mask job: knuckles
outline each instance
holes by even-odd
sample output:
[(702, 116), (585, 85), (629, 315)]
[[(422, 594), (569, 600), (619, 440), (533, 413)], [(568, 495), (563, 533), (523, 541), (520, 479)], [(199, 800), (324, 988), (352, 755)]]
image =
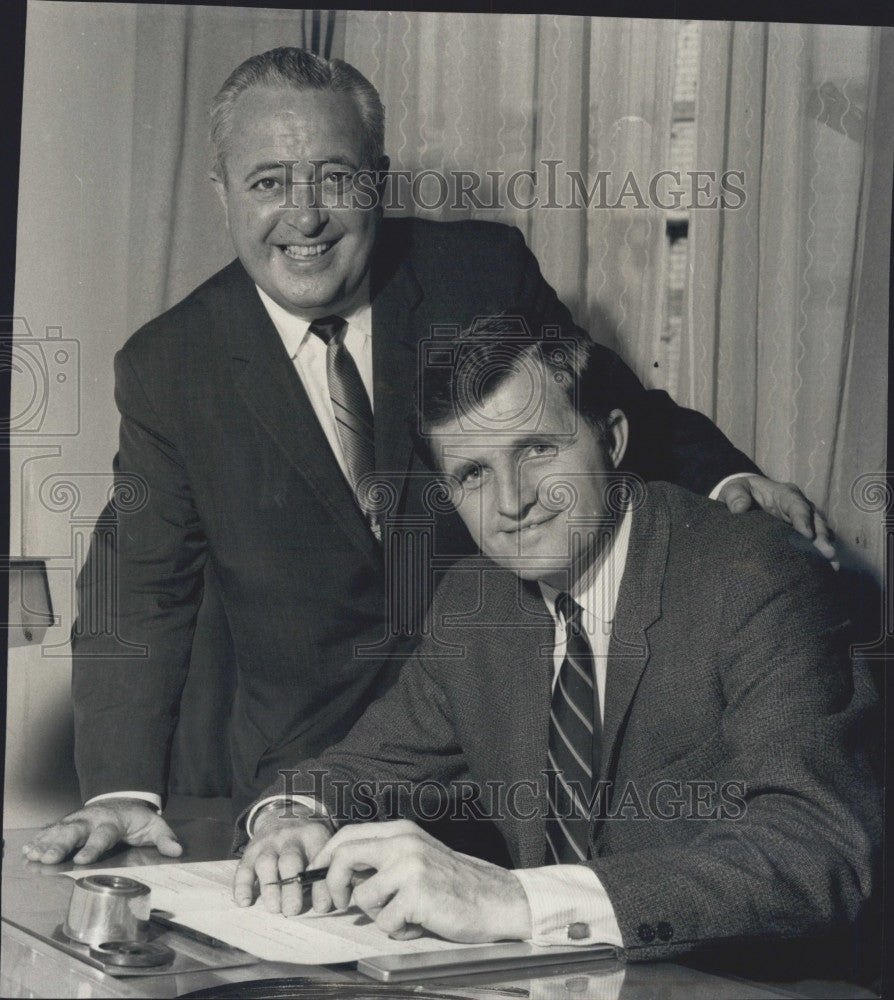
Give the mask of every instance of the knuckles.
[(421, 836), (422, 832), (416, 824), (409, 820), (405, 819), (393, 820), (392, 828), (396, 835), (410, 835), (414, 837)]
[(409, 845), (407, 850), (403, 855), (400, 863), (405, 875), (406, 880), (413, 884), (418, 884), (422, 882), (426, 873), (427, 867), (420, 845)]

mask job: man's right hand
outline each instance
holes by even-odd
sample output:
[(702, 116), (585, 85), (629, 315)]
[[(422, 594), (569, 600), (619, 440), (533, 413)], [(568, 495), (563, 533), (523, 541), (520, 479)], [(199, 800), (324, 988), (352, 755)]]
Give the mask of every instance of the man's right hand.
[(57, 864), (76, 851), (72, 860), (76, 864), (91, 864), (119, 842), (138, 847), (153, 846), (165, 857), (178, 857), (183, 849), (176, 836), (166, 822), (152, 807), (142, 800), (122, 798), (105, 800), (82, 808), (43, 829), (34, 839), (24, 845), (22, 854), (30, 860), (48, 864)]
[[(304, 903), (302, 886), (298, 882), (283, 886), (276, 884), (279, 880), (293, 877), (304, 871), (309, 861), (314, 858), (333, 835), (333, 828), (327, 819), (297, 815), (284, 817), (272, 809), (267, 812), (261, 811), (255, 819), (253, 838), (246, 848), (234, 875), (233, 894), (235, 902), (242, 907), (251, 905), (255, 897), (255, 882), (259, 883), (259, 898), (269, 912), (282, 912), (285, 916), (300, 914)], [(304, 807), (296, 807), (300, 813)]]

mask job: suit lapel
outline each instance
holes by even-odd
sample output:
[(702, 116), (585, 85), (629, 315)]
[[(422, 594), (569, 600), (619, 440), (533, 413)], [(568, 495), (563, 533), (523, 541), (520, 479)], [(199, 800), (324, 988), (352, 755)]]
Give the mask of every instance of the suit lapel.
[[(546, 848), (544, 819), (548, 808), (543, 773), (546, 768), (555, 640), (554, 626), (537, 585), (516, 581), (514, 587), (507, 586), (500, 604), (494, 607), (493, 619), (504, 623), (500, 631), (506, 638), (493, 679), (507, 699), (510, 743), (506, 748), (513, 760), (515, 777), (539, 781), (541, 791), (538, 815), (530, 820), (515, 822), (518, 862), (522, 866), (543, 865)], [(669, 516), (659, 491), (647, 488), (645, 504), (634, 511), (626, 562), (609, 647), (600, 778), (612, 776), (627, 717), (638, 686), (649, 659), (648, 629), (661, 615), (661, 595), (669, 537)], [(531, 629), (538, 616), (543, 616), (543, 628)], [(500, 732), (496, 738), (504, 741), (508, 733)]]
[(273, 324), (244, 268), (237, 261), (233, 266), (233, 281), (229, 288), (229, 310), (223, 320), (236, 386), (246, 403), (287, 459), (303, 477), (320, 502), (330, 511), (334, 520), (367, 555), (377, 555), (378, 546), (367, 527), (292, 363)]
[(376, 471), (392, 483), (398, 497), (402, 492), (405, 474), (411, 457), (412, 443), (408, 431), (408, 421), (412, 419), (413, 391), (417, 377), (417, 346), (418, 336), (414, 323), (414, 313), (422, 297), (422, 292), (411, 266), (388, 247), (384, 241), (380, 241), (375, 253), (372, 280), (373, 375), (374, 383)]
[(634, 512), (625, 568), (620, 588), (608, 656), (603, 734), (603, 746), (601, 778), (609, 778), (614, 772), (618, 751), (630, 707), (650, 655), (647, 630), (661, 615), (661, 593), (666, 563), (669, 537), (669, 514), (660, 493), (647, 487), (645, 502)]

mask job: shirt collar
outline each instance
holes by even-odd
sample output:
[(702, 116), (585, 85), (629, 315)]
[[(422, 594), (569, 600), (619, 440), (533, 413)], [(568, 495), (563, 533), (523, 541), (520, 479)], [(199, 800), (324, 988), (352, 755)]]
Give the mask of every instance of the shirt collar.
[[(289, 357), (294, 358), (309, 335), (309, 328), (313, 320), (309, 317), (300, 316), (290, 312), (277, 303), (265, 292), (259, 286), (255, 285), (262, 303), (280, 335)], [(348, 336), (362, 338), (364, 342), (370, 338), (372, 333), (369, 274), (367, 275), (360, 287), (344, 309), (339, 310), (338, 314), (347, 321), (349, 328)]]
[[(615, 527), (610, 544), (589, 567), (572, 588), (571, 595), (582, 608), (586, 617), (584, 624), (588, 631), (592, 631), (593, 624), (598, 622), (609, 623), (613, 621), (622, 577), (625, 568), (633, 514), (629, 507)], [(558, 619), (555, 604), (559, 591), (548, 583), (540, 582), (541, 593), (553, 618)]]

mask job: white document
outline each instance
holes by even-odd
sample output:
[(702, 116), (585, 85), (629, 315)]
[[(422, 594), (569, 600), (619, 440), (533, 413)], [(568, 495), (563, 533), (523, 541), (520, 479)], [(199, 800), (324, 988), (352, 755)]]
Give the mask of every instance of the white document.
[(233, 900), (231, 887), (237, 860), (218, 861), (68, 872), (64, 874), (76, 880), (86, 874), (114, 874), (131, 878), (151, 887), (151, 908), (163, 911), (167, 918), (220, 940), (265, 960), (315, 965), (348, 962), (377, 956), (484, 947), (450, 942), (428, 935), (409, 941), (394, 941), (376, 927), (368, 917), (356, 908), (325, 914), (310, 912), (292, 917), (269, 913), (259, 905), (246, 908), (238, 907)]

